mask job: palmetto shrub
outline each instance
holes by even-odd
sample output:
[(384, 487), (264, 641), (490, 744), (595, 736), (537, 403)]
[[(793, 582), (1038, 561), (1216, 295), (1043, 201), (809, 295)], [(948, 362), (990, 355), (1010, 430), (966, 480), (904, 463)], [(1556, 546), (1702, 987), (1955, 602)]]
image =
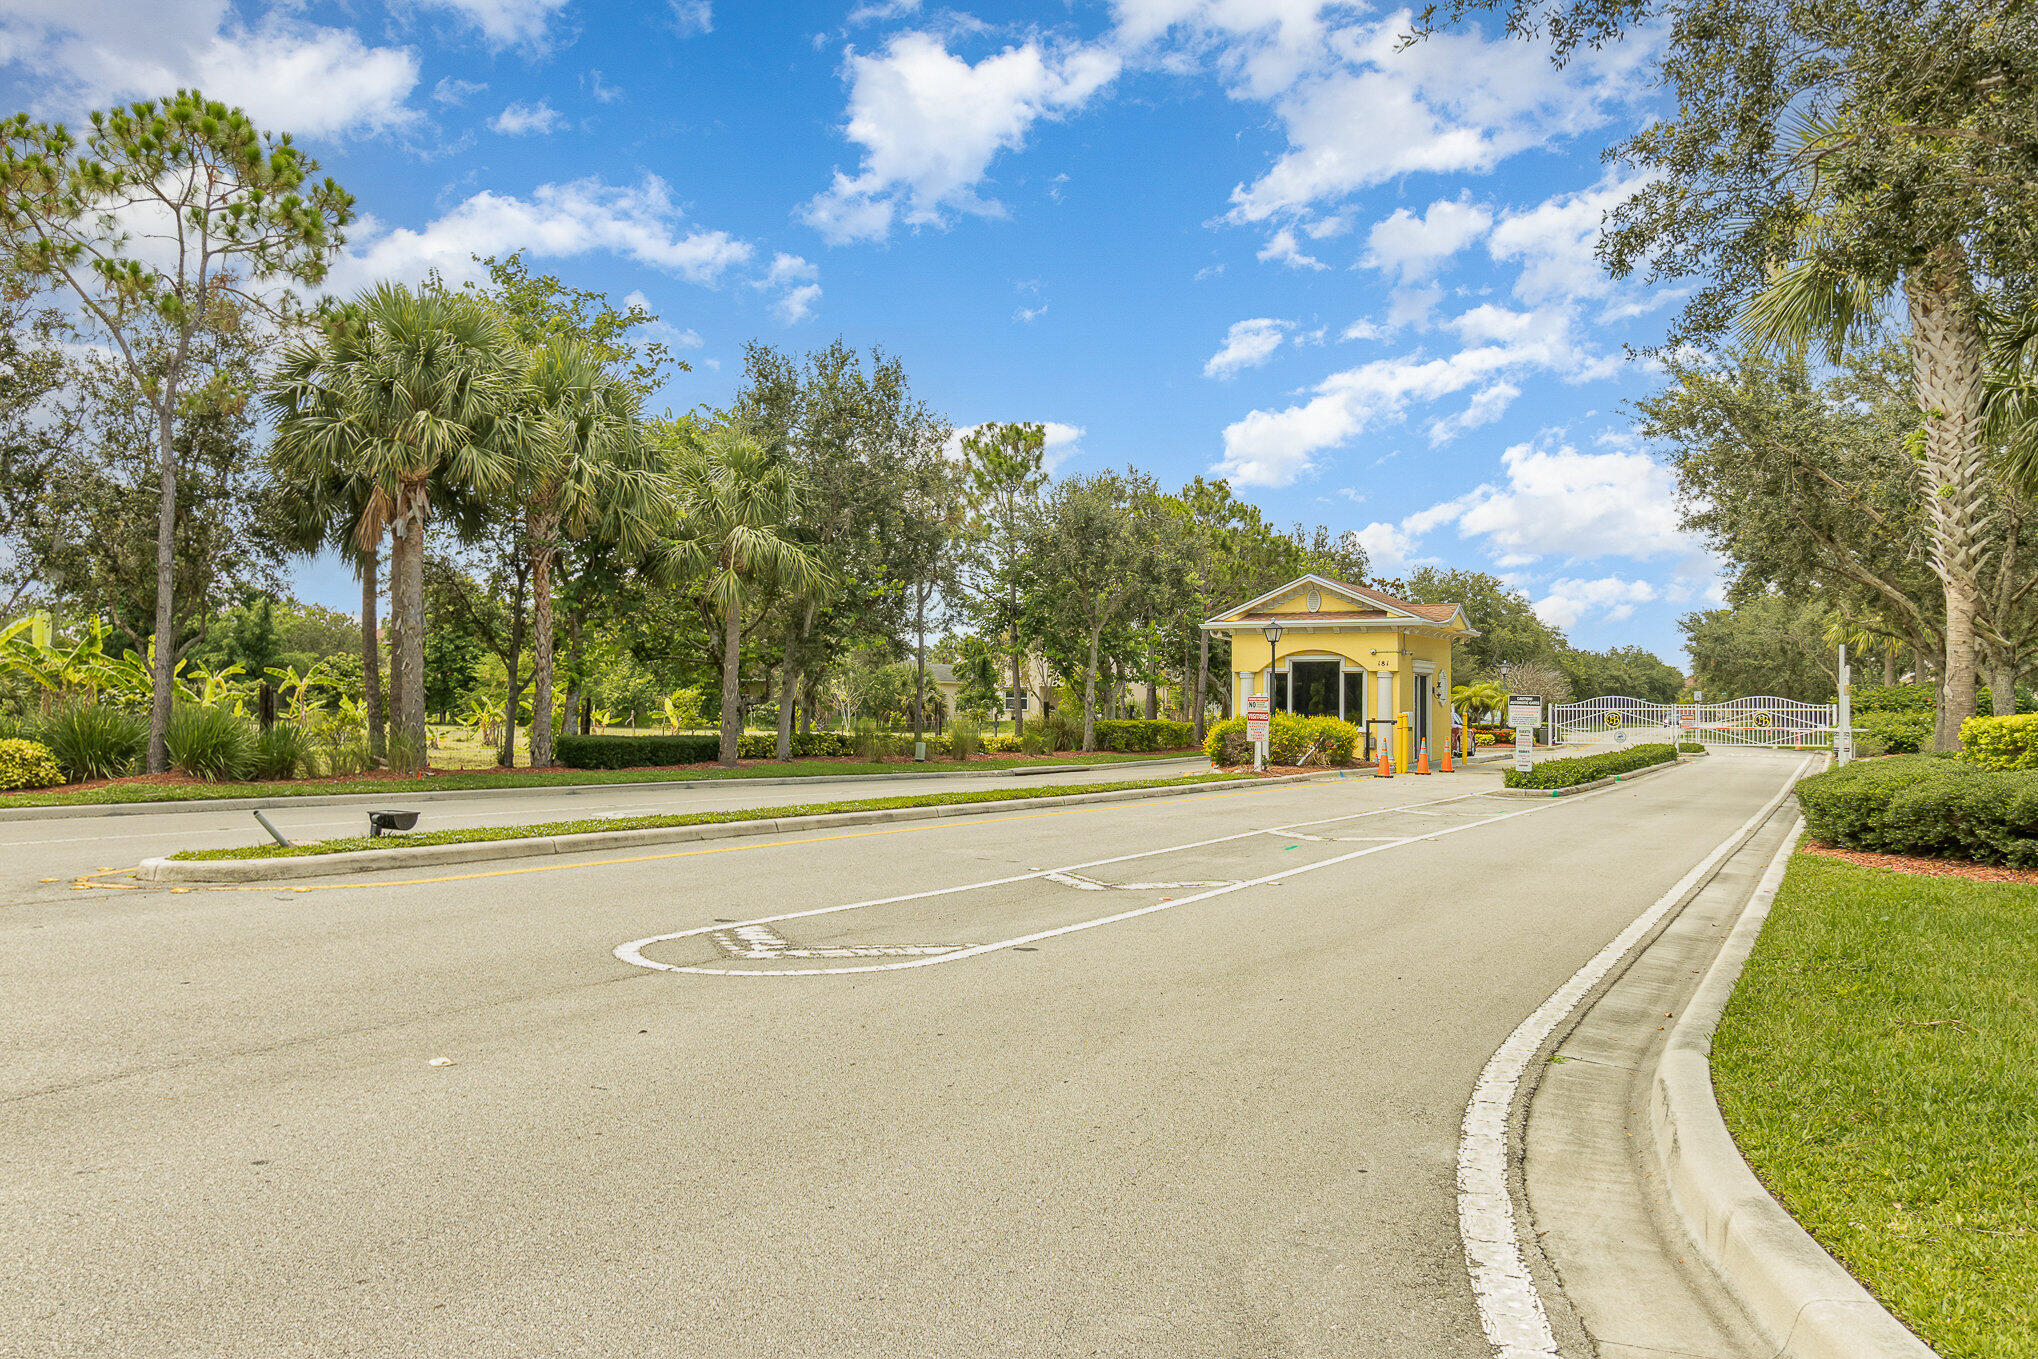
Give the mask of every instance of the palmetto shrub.
[(319, 769), (318, 748), (311, 734), (295, 723), (278, 722), (267, 731), (257, 733), (249, 776), (258, 779), (283, 780), (314, 776)]
[(258, 740), (256, 730), (250, 722), (227, 709), (192, 703), (181, 703), (173, 709), (166, 743), (172, 768), (206, 781), (233, 781), (245, 779), (256, 764)]
[(55, 710), (32, 735), (50, 750), (70, 781), (79, 782), (122, 777), (134, 772), (147, 746), (148, 726), (145, 716), (106, 704), (74, 704)]

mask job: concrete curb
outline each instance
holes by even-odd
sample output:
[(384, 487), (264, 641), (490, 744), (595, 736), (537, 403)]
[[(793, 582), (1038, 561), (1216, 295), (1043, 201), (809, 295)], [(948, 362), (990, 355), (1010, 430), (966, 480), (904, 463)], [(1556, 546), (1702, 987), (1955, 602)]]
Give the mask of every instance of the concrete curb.
[(1056, 773), (1149, 768), (1208, 761), (1201, 755), (1150, 760), (1078, 765), (1050, 765), (990, 770), (956, 769), (834, 776), (819, 775), (748, 779), (701, 779), (620, 783), (598, 783), (407, 791), (403, 784), (392, 781), (388, 791), (345, 794), (319, 794), (36, 807), (0, 807), (0, 822), (213, 811), (274, 810), (279, 808), (386, 804), (394, 802), (431, 802), (474, 797), (571, 796), (616, 790), (653, 791), (731, 786), (790, 786), (829, 782), (862, 782), (879, 783), (946, 778), (1022, 777)]
[(1681, 756), (1676, 759), (1621, 774), (1606, 776), (1588, 783), (1555, 789), (1502, 789), (1488, 795), (1513, 798), (1545, 799), (1570, 796), (1609, 787), (1677, 767), (1687, 761)]
[(1739, 1154), (1720, 1112), (1711, 1080), (1709, 1058), (1713, 1035), (1769, 912), (1804, 823), (1800, 817), (1772, 861), (1723, 947), (1669, 1036), (1651, 1086), (1649, 1115), (1657, 1159), (1669, 1188), (1672, 1209), (1694, 1244), (1780, 1359), (1930, 1359), (1935, 1353), (1886, 1310), (1771, 1197)]
[(452, 844), (364, 850), (301, 857), (228, 860), (177, 860), (159, 857), (142, 860), (137, 875), (140, 881), (168, 883), (239, 883), (328, 876), (516, 858), (607, 851), (666, 844), (905, 821), (916, 821), (1192, 794), (1206, 790), (1265, 786), (1340, 777), (1340, 771), (1212, 783), (840, 813)]

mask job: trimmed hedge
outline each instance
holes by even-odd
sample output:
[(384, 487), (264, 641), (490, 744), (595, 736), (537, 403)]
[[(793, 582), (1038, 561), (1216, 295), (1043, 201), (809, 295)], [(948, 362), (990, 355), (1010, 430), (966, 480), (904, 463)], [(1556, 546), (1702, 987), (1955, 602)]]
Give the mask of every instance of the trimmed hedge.
[[(1306, 754), (1313, 765), (1350, 766), (1362, 739), (1356, 726), (1332, 717), (1305, 717), (1283, 712), (1272, 713), (1269, 736), (1270, 764), (1298, 766)], [(1204, 748), (1215, 766), (1234, 767), (1252, 763), (1252, 748), (1245, 736), (1245, 718), (1237, 717), (1214, 724), (1207, 736)]]
[(1552, 789), (1572, 787), (1606, 777), (1674, 761), (1677, 756), (1676, 749), (1668, 743), (1641, 745), (1625, 751), (1572, 758), (1540, 761), (1527, 770), (1508, 769), (1504, 777), (1505, 787), (1525, 789)]
[(1098, 749), (1123, 752), (1141, 752), (1185, 749), (1194, 747), (1193, 726), (1187, 722), (1161, 719), (1106, 720), (1094, 722), (1095, 743)]
[(1934, 710), (1928, 708), (1922, 711), (1906, 710), (1901, 711), (1873, 710), (1855, 714), (1853, 722), (1858, 734), (1857, 751), (1864, 756), (1911, 754), (1927, 750), (1931, 744), (1934, 724)]
[(65, 772), (49, 748), (33, 740), (11, 738), (0, 740), (0, 790), (53, 787), (65, 783)]
[(2038, 867), (2038, 770), (1990, 771), (1951, 755), (1911, 755), (1856, 762), (1800, 781), (1795, 790), (1811, 836), (1824, 843), (1856, 850), (1950, 858), (2017, 867)]
[(2003, 717), (1975, 717), (1964, 723), (1960, 733), (1962, 757), (1980, 767), (1992, 770), (2038, 769), (2038, 714)]

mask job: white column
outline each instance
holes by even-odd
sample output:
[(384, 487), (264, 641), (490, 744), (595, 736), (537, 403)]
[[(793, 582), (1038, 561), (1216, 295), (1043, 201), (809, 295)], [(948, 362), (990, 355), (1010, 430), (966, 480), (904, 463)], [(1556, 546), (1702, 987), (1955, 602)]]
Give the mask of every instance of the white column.
[(1338, 670), (1338, 716), (1341, 721), (1345, 719), (1345, 680), (1346, 670), (1344, 662), (1340, 660)]

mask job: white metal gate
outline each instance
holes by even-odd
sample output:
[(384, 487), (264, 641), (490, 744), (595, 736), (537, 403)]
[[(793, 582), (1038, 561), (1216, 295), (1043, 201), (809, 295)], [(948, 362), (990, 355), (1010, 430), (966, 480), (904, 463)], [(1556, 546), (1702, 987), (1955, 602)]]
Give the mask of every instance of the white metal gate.
[(1604, 696), (1582, 701), (1551, 706), (1547, 712), (1553, 740), (1558, 743), (1589, 743), (1642, 744), (1675, 740), (1680, 720), (1677, 706), (1625, 696)]
[(1795, 749), (1830, 749), (1838, 722), (1837, 705), (1807, 703), (1774, 696), (1745, 697), (1721, 703), (1662, 704), (1626, 696), (1607, 696), (1551, 707), (1548, 713), (1553, 735), (1558, 742), (1634, 744), (1683, 738), (1713, 745)]

